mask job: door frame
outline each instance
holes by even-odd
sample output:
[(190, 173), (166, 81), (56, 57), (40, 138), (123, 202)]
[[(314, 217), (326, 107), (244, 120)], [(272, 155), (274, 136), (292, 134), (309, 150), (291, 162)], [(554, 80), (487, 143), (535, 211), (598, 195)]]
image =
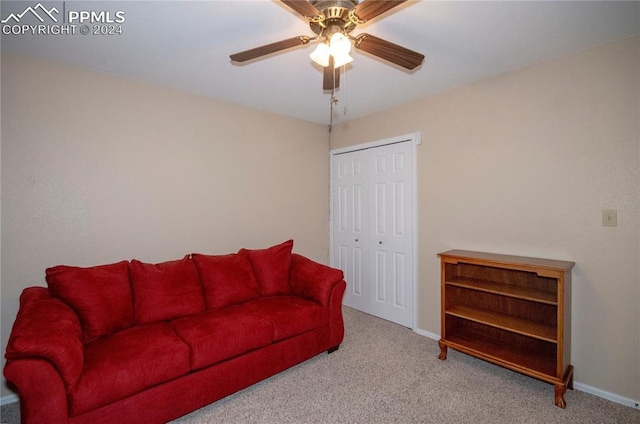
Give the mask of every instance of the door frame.
[(417, 165), (417, 146), (422, 143), (420, 131), (408, 134), (336, 149), (330, 149), (329, 154), (329, 239), (330, 244), (329, 248), (330, 264), (333, 268), (337, 265), (334, 256), (334, 236), (333, 207), (334, 203), (333, 194), (334, 183), (333, 179), (334, 171), (334, 164), (333, 157), (337, 155), (376, 148), (399, 143), (407, 142), (411, 143), (412, 147), (411, 151), (413, 172), (412, 171), (413, 185), (413, 224), (413, 242), (411, 247), (413, 258), (413, 264), (411, 285), (408, 289), (412, 299), (413, 314), (412, 318), (411, 329), (415, 331), (417, 320), (417, 290), (418, 268), (418, 230), (418, 216)]

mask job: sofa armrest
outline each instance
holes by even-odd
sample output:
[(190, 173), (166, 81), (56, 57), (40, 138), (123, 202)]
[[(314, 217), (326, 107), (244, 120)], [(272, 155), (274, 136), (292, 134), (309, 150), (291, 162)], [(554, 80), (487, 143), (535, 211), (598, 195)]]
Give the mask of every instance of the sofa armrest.
[(68, 399), (65, 385), (60, 374), (51, 362), (41, 358), (8, 360), (4, 370), (4, 374), (8, 381), (12, 382), (18, 390), (20, 401), (21, 424), (68, 424), (69, 420), (68, 411)]
[(337, 284), (344, 280), (344, 276), (342, 271), (319, 263), (311, 260), (303, 256), (293, 253), (292, 258), (290, 272), (290, 286), (293, 294), (312, 300), (326, 307), (330, 305), (332, 291)]
[(42, 359), (50, 363), (57, 371), (69, 391), (80, 379), (83, 366), (84, 356), (84, 350), (82, 342), (82, 332), (79, 319), (75, 313), (67, 304), (52, 296), (47, 288), (41, 287), (31, 287), (25, 289), (20, 298), (20, 307), (7, 346), (5, 356), (9, 365), (12, 361)]

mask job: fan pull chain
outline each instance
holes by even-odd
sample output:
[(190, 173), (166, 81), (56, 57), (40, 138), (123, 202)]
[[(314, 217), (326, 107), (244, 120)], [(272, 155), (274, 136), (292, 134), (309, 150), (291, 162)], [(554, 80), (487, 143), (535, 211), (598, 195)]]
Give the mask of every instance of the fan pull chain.
[(331, 134), (333, 126), (334, 105), (337, 105), (338, 101), (338, 100), (335, 94), (336, 92), (336, 84), (335, 71), (334, 69), (333, 78), (333, 85), (331, 93), (330, 106), (330, 117), (329, 134)]
[(331, 136), (333, 125), (333, 114), (334, 104), (337, 104), (337, 99), (335, 96), (335, 87), (332, 91), (330, 102), (330, 115), (329, 132), (329, 136)]
[(343, 77), (342, 75), (343, 82), (343, 86), (342, 86), (344, 93), (344, 107), (343, 112), (344, 116), (347, 116), (348, 110), (347, 106), (348, 102), (348, 93), (347, 86), (348, 86), (347, 82), (346, 65), (343, 65)]

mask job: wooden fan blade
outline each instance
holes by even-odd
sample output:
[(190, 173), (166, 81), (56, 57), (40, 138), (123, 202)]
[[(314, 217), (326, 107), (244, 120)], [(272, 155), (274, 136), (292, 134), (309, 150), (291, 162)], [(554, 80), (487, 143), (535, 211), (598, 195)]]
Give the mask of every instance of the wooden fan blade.
[(338, 68), (334, 69), (333, 59), (334, 58), (330, 56), (329, 62), (329, 66), (324, 67), (323, 74), (323, 90), (327, 90), (331, 91), (335, 89), (339, 88), (340, 76), (340, 69)]
[(364, 0), (355, 7), (354, 12), (357, 18), (364, 22), (368, 21), (386, 12), (391, 9), (400, 5), (407, 0)]
[(243, 62), (283, 50), (293, 47), (306, 44), (310, 41), (310, 38), (306, 36), (299, 36), (273, 43), (230, 55), (230, 60), (237, 62)]
[(322, 12), (320, 12), (317, 8), (307, 1), (303, 0), (281, 0), (282, 4), (283, 3), (301, 15), (306, 18), (310, 18), (318, 16), (323, 16)]
[(333, 71), (332, 67), (328, 66), (323, 68), (323, 90), (333, 90)]
[(368, 34), (360, 34), (355, 38), (354, 46), (359, 49), (410, 70), (414, 69), (422, 63), (424, 59), (424, 55), (379, 38)]

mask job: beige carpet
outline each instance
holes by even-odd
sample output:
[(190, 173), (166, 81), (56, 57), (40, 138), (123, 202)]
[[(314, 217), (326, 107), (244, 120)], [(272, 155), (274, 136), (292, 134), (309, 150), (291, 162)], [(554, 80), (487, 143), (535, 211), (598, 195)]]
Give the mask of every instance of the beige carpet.
[[(627, 407), (575, 390), (566, 392), (567, 408), (563, 410), (553, 405), (553, 386), (451, 350), (446, 361), (439, 361), (437, 342), (414, 333), (408, 329), (345, 307), (346, 336), (340, 350), (329, 355), (322, 354), (287, 371), (172, 422), (176, 424), (234, 423), (475, 423), (590, 423), (605, 424), (640, 423), (640, 410)], [(2, 409), (2, 423), (18, 423), (14, 404)], [(575, 369), (578, 380), (580, 370)]]

